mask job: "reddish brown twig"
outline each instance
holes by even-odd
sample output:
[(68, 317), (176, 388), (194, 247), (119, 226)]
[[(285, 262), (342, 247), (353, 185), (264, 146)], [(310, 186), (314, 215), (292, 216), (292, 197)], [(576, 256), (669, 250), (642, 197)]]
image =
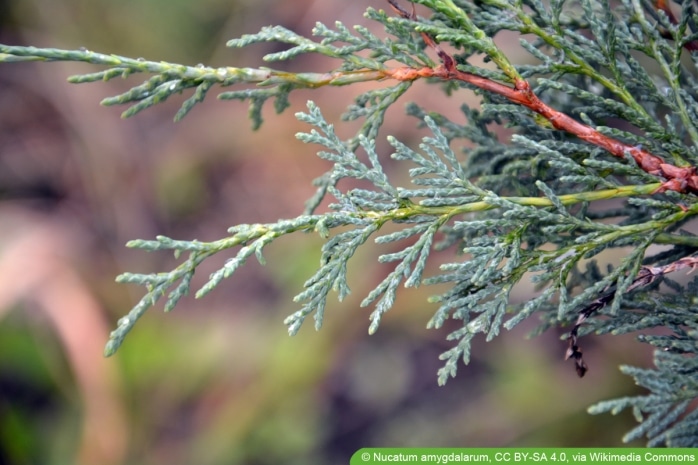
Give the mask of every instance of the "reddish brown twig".
[[(554, 128), (565, 131), (605, 150), (617, 157), (624, 158), (626, 153), (632, 157), (642, 170), (665, 180), (656, 193), (669, 191), (698, 193), (698, 177), (695, 167), (680, 167), (667, 163), (661, 158), (639, 147), (630, 145), (605, 135), (591, 127), (578, 121), (567, 115), (554, 109), (546, 104), (533, 92), (529, 83), (523, 79), (516, 79), (513, 87), (470, 73), (459, 70), (453, 58), (436, 44), (433, 38), (425, 33), (421, 33), (427, 45), (434, 49), (442, 61), (441, 65), (435, 68), (425, 67), (417, 69), (406, 67), (385, 71), (385, 75), (401, 81), (414, 80), (420, 78), (434, 77), (446, 80), (457, 80), (465, 82), (484, 90), (503, 96), (512, 102), (526, 107), (547, 119)], [(398, 5), (397, 0), (387, 0), (392, 7), (402, 18), (416, 20), (416, 12), (408, 12)]]
[[(588, 367), (584, 361), (582, 356), (582, 352), (578, 345), (578, 332), (582, 324), (592, 315), (612, 301), (616, 294), (616, 288), (605, 292), (595, 300), (581, 310), (574, 326), (570, 332), (568, 339), (569, 345), (565, 355), (565, 360), (572, 359), (575, 361), (575, 368), (579, 377), (583, 377), (588, 370)], [(668, 265), (657, 267), (653, 267), (643, 266), (640, 270), (635, 278), (625, 292), (629, 292), (639, 287), (648, 285), (655, 281), (659, 276), (690, 267), (692, 272), (698, 265), (698, 257), (684, 257)]]

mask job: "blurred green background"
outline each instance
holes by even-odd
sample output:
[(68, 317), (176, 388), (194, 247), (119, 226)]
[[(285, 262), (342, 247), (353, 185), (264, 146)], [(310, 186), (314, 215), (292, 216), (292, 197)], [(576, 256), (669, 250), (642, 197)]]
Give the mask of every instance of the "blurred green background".
[[(290, 301), (318, 264), (320, 242), (314, 234), (289, 237), (268, 248), (266, 268), (251, 262), (202, 300), (186, 299), (167, 316), (156, 307), (143, 317), (116, 356), (105, 360), (101, 354), (110, 330), (141, 296), (141, 288), (114, 283), (115, 276), (125, 271), (148, 273), (172, 269), (176, 262), (170, 254), (126, 250), (126, 241), (161, 234), (180, 239), (213, 240), (224, 236), (229, 225), (272, 221), (297, 215), (313, 192), (311, 181), (329, 167), (314, 155), (318, 147), (304, 146), (293, 135), (306, 128), (292, 117), (310, 98), (319, 103), (327, 119), (338, 121), (343, 110), (366, 85), (295, 93), (291, 109), (281, 116), (265, 111), (266, 124), (252, 133), (243, 103), (216, 101), (214, 91), (179, 124), (171, 121), (184, 96), (146, 111), (129, 120), (120, 120), (121, 108), (99, 106), (99, 101), (139, 82), (136, 78), (76, 86), (65, 82), (68, 75), (97, 70), (80, 64), (0, 64), (0, 464), (343, 464), (361, 446), (615, 446), (634, 423), (629, 415), (591, 417), (584, 410), (595, 401), (640, 392), (617, 371), (618, 363), (649, 365), (651, 353), (628, 337), (587, 337), (585, 357), (593, 368), (585, 379), (578, 379), (571, 364), (561, 360), (566, 346), (557, 332), (526, 340), (535, 320), (488, 343), (476, 341), (472, 363), (444, 387), (437, 387), (438, 355), (451, 346), (444, 338), (450, 329), (426, 330), (425, 325), (435, 308), (425, 301), (436, 289), (403, 290), (375, 336), (367, 336), (369, 310), (357, 305), (389, 269), (375, 263), (378, 247), (356, 256), (350, 269), (351, 298), (342, 303), (330, 302), (323, 330), (315, 332), (310, 323), (291, 339), (281, 321), (298, 308)], [(316, 21), (367, 24), (361, 14), (367, 6), (386, 7), (382, 1), (302, 0), (283, 2), (267, 0), (24, 0), (0, 2), (0, 42), (98, 51), (189, 64), (262, 66), (260, 55), (279, 48), (275, 43), (239, 51), (224, 48), (227, 40), (275, 23), (308, 35)], [(449, 100), (439, 96), (439, 89), (418, 82), (403, 101), (414, 101), (461, 121), (457, 107), (472, 97), (463, 92)], [(412, 144), (421, 134), (399, 103), (391, 112), (384, 131)], [(327, 70), (334, 63), (306, 58), (273, 66), (291, 70)], [(201, 268), (195, 287), (230, 256), (221, 256)], [(387, 163), (394, 177), (405, 180), (404, 168)], [(357, 126), (338, 126), (341, 136), (352, 135)], [(525, 300), (531, 291), (523, 285), (516, 297)], [(434, 256), (433, 270), (447, 256)]]

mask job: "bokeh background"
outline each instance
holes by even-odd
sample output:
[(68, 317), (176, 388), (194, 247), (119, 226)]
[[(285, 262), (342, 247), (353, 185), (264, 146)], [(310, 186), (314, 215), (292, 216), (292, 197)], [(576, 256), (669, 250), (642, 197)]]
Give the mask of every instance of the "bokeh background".
[[(367, 335), (369, 309), (357, 305), (389, 269), (374, 262), (381, 249), (371, 247), (354, 257), (350, 272), (351, 297), (344, 302), (330, 302), (322, 331), (315, 332), (309, 323), (294, 337), (289, 337), (282, 319), (298, 308), (291, 300), (318, 264), (320, 243), (316, 235), (290, 236), (267, 248), (265, 268), (252, 261), (202, 300), (184, 299), (172, 313), (163, 314), (161, 305), (146, 313), (114, 358), (101, 356), (110, 329), (141, 297), (140, 287), (114, 283), (115, 276), (126, 271), (147, 273), (172, 269), (177, 262), (172, 255), (125, 249), (127, 240), (163, 234), (178, 239), (214, 240), (224, 236), (229, 225), (272, 221), (297, 215), (314, 190), (310, 182), (329, 167), (315, 155), (317, 148), (299, 143), (293, 134), (307, 129), (292, 116), (311, 98), (319, 103), (327, 119), (337, 122), (353, 97), (374, 84), (294, 93), (290, 110), (279, 116), (267, 108), (263, 128), (251, 132), (245, 103), (216, 101), (214, 91), (179, 124), (172, 121), (182, 96), (124, 121), (119, 117), (124, 108), (99, 106), (100, 100), (135, 85), (140, 77), (77, 86), (65, 82), (68, 75), (98, 70), (81, 64), (0, 64), (0, 464), (290, 464), (345, 464), (356, 449), (372, 446), (621, 446), (620, 437), (635, 424), (629, 412), (616, 416), (589, 416), (584, 409), (598, 400), (641, 393), (617, 368), (620, 363), (650, 365), (651, 349), (635, 344), (632, 337), (587, 337), (585, 357), (593, 368), (584, 379), (578, 379), (571, 364), (561, 360), (566, 346), (558, 331), (527, 340), (536, 322), (530, 321), (488, 343), (476, 340), (471, 365), (459, 367), (458, 376), (444, 387), (437, 387), (438, 355), (451, 346), (445, 339), (449, 329), (424, 329), (435, 308), (425, 300), (439, 289), (403, 290), (375, 336)], [(224, 47), (227, 40), (275, 23), (308, 35), (316, 21), (369, 25), (362, 15), (367, 6), (385, 7), (384, 1), (296, 0), (289, 3), (269, 0), (0, 0), (0, 43), (89, 50), (189, 64), (262, 66), (261, 55), (279, 48), (274, 43), (236, 51)], [(404, 116), (404, 104), (412, 100), (461, 121), (457, 107), (473, 98), (463, 91), (446, 100), (437, 88), (418, 82), (391, 111), (384, 132), (413, 145), (420, 140), (416, 120)], [(294, 71), (330, 69), (335, 63), (309, 57), (273, 66)], [(224, 262), (228, 254), (203, 265), (194, 286)], [(405, 181), (404, 167), (386, 163), (391, 176)], [(347, 138), (357, 127), (342, 122), (337, 131)], [(522, 284), (516, 299), (526, 299), (533, 290)], [(516, 47), (516, 39), (501, 37), (504, 46)], [(432, 270), (449, 255), (434, 256)], [(385, 143), (380, 143), (383, 157), (390, 155)]]

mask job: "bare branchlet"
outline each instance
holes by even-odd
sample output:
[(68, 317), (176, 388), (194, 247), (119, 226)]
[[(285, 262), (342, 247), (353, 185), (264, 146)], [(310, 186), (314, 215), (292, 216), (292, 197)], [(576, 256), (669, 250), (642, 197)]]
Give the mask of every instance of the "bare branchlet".
[[(613, 289), (605, 290), (599, 297), (587, 305), (580, 311), (577, 319), (568, 337), (569, 346), (565, 354), (565, 360), (573, 359), (575, 363), (575, 368), (579, 377), (583, 377), (589, 368), (584, 361), (582, 356), (582, 352), (578, 345), (578, 332), (583, 323), (591, 316), (609, 304), (616, 296), (617, 289)], [(643, 266), (632, 281), (632, 282), (625, 290), (625, 292), (630, 292), (643, 286), (646, 286), (654, 282), (663, 275), (687, 268), (691, 268), (690, 273), (698, 266), (698, 257), (691, 256), (683, 258), (664, 266)]]

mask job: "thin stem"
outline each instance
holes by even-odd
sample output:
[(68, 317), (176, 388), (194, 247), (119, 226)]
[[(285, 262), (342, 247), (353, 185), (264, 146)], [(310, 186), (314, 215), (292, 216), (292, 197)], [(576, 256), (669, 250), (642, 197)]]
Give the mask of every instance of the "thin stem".
[(329, 85), (340, 86), (359, 82), (374, 81), (389, 77), (386, 73), (379, 70), (364, 69), (353, 71), (338, 71), (322, 73), (293, 73), (265, 68), (253, 68), (188, 66), (160, 61), (156, 62), (142, 59), (136, 59), (110, 54), (104, 54), (87, 50), (74, 50), (70, 51), (58, 49), (0, 45), (0, 62), (25, 61), (60, 61), (83, 62), (116, 68), (116, 73), (101, 72), (70, 77), (69, 82), (80, 83), (110, 79), (114, 77), (136, 73), (145, 73), (163, 75), (169, 78), (202, 82), (206, 81), (218, 83), (224, 86), (240, 83), (258, 84), (262, 86), (269, 86), (281, 84), (292, 84), (298, 87), (314, 88)]
[[(480, 211), (484, 211), (501, 208), (500, 205), (481, 200), (457, 206), (434, 206), (412, 205), (383, 212), (359, 212), (354, 214), (361, 218), (372, 218), (379, 219), (385, 222), (393, 220), (403, 220), (422, 215), (433, 216), (445, 216), (449, 218), (462, 214)], [(662, 183), (651, 183), (653, 184), (622, 186), (617, 188), (562, 195), (558, 197), (563, 205), (570, 205), (583, 202), (594, 201), (637, 196), (650, 194), (660, 187)], [(518, 205), (544, 208), (555, 206), (550, 199), (543, 197), (499, 197), (503, 201), (514, 203)]]

